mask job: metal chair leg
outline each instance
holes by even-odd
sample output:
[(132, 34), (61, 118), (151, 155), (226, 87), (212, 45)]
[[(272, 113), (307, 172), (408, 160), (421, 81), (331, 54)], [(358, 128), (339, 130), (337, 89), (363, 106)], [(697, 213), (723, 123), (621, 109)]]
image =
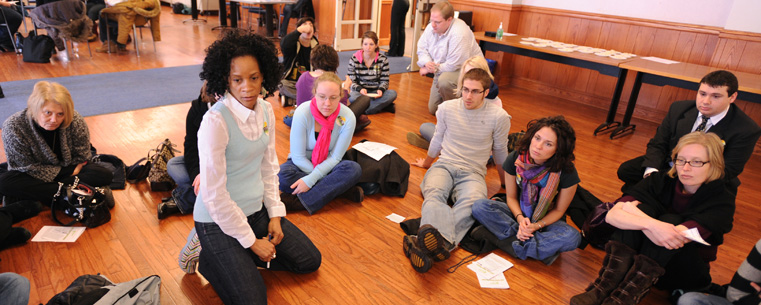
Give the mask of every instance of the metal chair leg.
[(133, 26), (133, 34), (134, 38), (133, 41), (135, 48), (137, 57), (140, 57), (138, 44), (137, 40), (138, 40), (136, 27), (133, 23), (132, 28)]

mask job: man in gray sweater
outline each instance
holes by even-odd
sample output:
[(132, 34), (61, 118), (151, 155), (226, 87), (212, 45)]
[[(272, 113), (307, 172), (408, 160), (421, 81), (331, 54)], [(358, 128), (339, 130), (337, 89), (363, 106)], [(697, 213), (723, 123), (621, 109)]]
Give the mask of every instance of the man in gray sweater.
[[(418, 158), (412, 165), (424, 168), (429, 168), (421, 184), (423, 199), (421, 225), (416, 236), (405, 236), (403, 243), (405, 254), (409, 257), (414, 269), (421, 273), (429, 270), (434, 262), (447, 259), (451, 250), (460, 242), (474, 222), (471, 213), (471, 206), (476, 199), (487, 198), (487, 189), (485, 181), (486, 167), (490, 154), (494, 151), (494, 159), (500, 168), (507, 155), (507, 138), (510, 126), (510, 117), (505, 110), (491, 103), (484, 103), (484, 98), (488, 93), (491, 79), (485, 70), (475, 68), (466, 73), (463, 78), (461, 97), (441, 103), (436, 113), (437, 124), (426, 158)], [(447, 204), (451, 196), (452, 205)]]

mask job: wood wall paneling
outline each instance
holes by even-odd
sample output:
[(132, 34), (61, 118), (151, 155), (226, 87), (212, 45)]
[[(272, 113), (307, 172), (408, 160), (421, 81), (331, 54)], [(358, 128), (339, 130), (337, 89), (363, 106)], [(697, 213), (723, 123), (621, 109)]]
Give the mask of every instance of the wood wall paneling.
[(378, 35), (379, 39), (379, 45), (389, 45), (390, 39), (390, 24), (392, 0), (382, 0), (381, 5), (379, 17), (378, 21), (379, 25)]

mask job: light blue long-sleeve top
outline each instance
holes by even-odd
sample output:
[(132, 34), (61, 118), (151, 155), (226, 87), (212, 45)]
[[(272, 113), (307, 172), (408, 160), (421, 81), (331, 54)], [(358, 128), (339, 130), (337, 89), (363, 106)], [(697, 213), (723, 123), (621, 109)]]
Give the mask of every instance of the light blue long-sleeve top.
[(311, 159), (313, 150), (316, 144), (315, 121), (310, 109), (311, 101), (307, 101), (298, 106), (294, 113), (290, 135), (290, 150), (289, 157), (293, 162), (301, 170), (308, 174), (302, 179), (310, 188), (327, 174), (341, 161), (351, 142), (356, 123), (356, 119), (353, 113), (347, 106), (340, 104), (339, 114), (335, 122), (333, 132), (332, 130), (328, 157), (321, 163), (315, 167), (312, 163)]

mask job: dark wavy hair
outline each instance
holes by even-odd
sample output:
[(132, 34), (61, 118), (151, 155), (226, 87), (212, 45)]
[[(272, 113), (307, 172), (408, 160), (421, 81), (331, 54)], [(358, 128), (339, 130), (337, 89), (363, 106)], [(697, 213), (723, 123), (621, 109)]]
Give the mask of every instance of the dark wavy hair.
[(557, 139), (555, 154), (545, 162), (551, 172), (557, 172), (561, 170), (572, 168), (575, 157), (574, 153), (576, 137), (575, 132), (571, 125), (570, 125), (561, 114), (560, 116), (548, 117), (533, 120), (528, 123), (526, 132), (520, 141), (517, 149), (518, 153), (522, 154), (527, 152), (531, 144), (533, 138), (537, 131), (544, 127), (548, 127), (556, 133)]
[(319, 44), (312, 49), (310, 55), (310, 61), (312, 69), (321, 69), (325, 71), (333, 72), (337, 71), (339, 64), (339, 58), (336, 50), (332, 47), (328, 45)]
[(252, 56), (257, 60), (263, 79), (262, 87), (270, 94), (276, 90), (279, 83), (282, 67), (278, 60), (276, 47), (268, 38), (244, 30), (236, 29), (223, 33), (221, 38), (210, 45), (206, 50), (207, 54), (202, 65), (202, 71), (199, 75), (201, 79), (206, 81), (206, 93), (212, 96), (222, 96), (229, 88), (229, 77), (232, 59), (243, 56)]

